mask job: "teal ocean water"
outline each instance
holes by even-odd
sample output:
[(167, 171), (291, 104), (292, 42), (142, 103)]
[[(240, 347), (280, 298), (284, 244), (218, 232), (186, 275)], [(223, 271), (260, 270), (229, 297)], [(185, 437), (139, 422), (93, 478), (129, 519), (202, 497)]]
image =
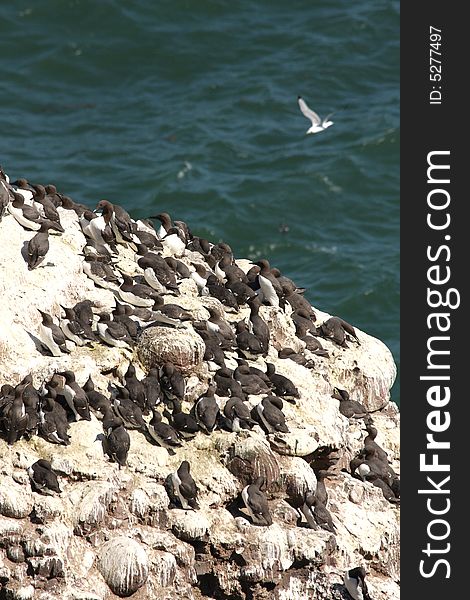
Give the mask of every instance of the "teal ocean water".
[[(121, 204), (137, 219), (165, 210), (177, 219), (186, 220), (195, 234), (229, 243), (238, 257), (265, 258), (307, 290), (306, 295), (316, 307), (341, 317), (385, 342), (399, 364), (399, 1), (297, 0), (282, 2), (275, 0), (157, 0), (99, 0), (25, 0), (0, 4), (0, 163), (13, 179), (23, 176), (36, 183), (53, 183), (77, 201), (94, 206), (102, 197)], [(322, 116), (334, 111), (332, 128), (313, 136), (305, 136), (309, 124), (297, 107), (298, 94)], [(399, 404), (399, 377), (391, 394)]]

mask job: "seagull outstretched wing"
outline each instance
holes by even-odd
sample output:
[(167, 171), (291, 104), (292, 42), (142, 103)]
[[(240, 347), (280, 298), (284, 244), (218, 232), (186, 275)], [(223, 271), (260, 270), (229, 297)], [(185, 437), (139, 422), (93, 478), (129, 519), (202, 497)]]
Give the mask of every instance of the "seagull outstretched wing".
[(321, 120), (318, 114), (309, 108), (305, 102), (302, 97), (298, 96), (298, 103), (301, 111), (305, 117), (311, 120), (313, 126), (317, 126), (321, 124)]

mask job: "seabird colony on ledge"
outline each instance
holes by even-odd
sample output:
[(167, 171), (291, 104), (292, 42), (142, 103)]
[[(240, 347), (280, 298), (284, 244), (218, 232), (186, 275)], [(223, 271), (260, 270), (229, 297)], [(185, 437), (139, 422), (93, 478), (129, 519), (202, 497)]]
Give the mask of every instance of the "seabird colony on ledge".
[[(41, 311), (41, 324), (35, 333), (44, 352), (56, 356), (72, 352), (75, 346), (105, 344), (131, 351), (143, 329), (157, 325), (173, 328), (192, 327), (202, 338), (212, 378), (206, 391), (197, 399), (189, 413), (184, 412), (186, 377), (169, 361), (149, 370), (145, 378), (139, 381), (132, 361), (121, 383), (110, 383), (107, 395), (95, 390), (91, 375), (83, 387), (79, 386), (72, 371), (57, 372), (36, 390), (30, 373), (16, 386), (5, 383), (0, 390), (0, 430), (9, 444), (38, 435), (53, 444), (70, 445), (73, 421), (90, 419), (93, 412), (103, 423), (103, 434), (99, 436), (109, 459), (125, 469), (130, 444), (129, 429), (137, 429), (151, 444), (158, 444), (172, 453), (200, 432), (208, 436), (216, 429), (239, 433), (257, 427), (268, 436), (289, 432), (289, 423), (283, 411), (284, 401), (295, 404), (301, 395), (295, 385), (266, 361), (266, 371), (251, 366), (249, 361), (267, 357), (271, 330), (260, 314), (261, 305), (270, 305), (290, 316), (298, 338), (304, 342), (309, 355), (284, 347), (278, 356), (315, 370), (315, 360), (328, 360), (328, 351), (322, 347), (321, 338), (328, 339), (347, 352), (350, 344), (361, 344), (354, 327), (336, 315), (317, 325), (314, 310), (297, 285), (262, 258), (245, 273), (238, 265), (228, 244), (215, 244), (194, 235), (184, 221), (175, 221), (165, 211), (146, 220), (134, 220), (122, 207), (102, 199), (93, 211), (59, 192), (54, 185), (31, 184), (24, 178), (11, 183), (0, 168), (0, 218), (14, 218), (23, 229), (36, 232), (24, 255), (29, 270), (48, 267), (49, 236), (65, 233), (60, 220), (61, 210), (74, 211), (86, 240), (83, 250), (83, 272), (99, 287), (111, 290), (115, 296), (115, 308), (109, 313), (99, 312), (90, 300), (84, 300), (53, 315)], [(370, 414), (359, 402), (350, 400), (347, 390), (332, 389), (332, 398), (339, 400), (338, 411), (350, 419), (363, 419), (367, 433), (362, 451), (351, 461), (350, 474), (379, 487), (388, 501), (399, 503), (399, 479), (390, 466), (386, 452), (374, 441), (377, 434)], [(292, 503), (310, 528), (322, 528), (335, 534), (335, 525), (328, 509), (324, 483), (328, 470), (317, 470), (318, 489), (307, 491), (301, 502)], [(190, 473), (190, 463), (185, 460), (164, 482), (173, 507), (197, 510), (197, 485)], [(272, 523), (265, 478), (259, 477), (241, 491), (239, 502), (255, 525), (268, 526)], [(210, 319), (200, 323), (178, 303), (179, 285), (184, 278), (192, 278), (200, 295), (218, 299), (222, 310), (209, 309)], [(47, 461), (39, 460), (28, 469), (33, 491), (49, 494), (60, 493), (58, 478)], [(131, 276), (118, 269), (116, 260), (122, 246), (132, 249), (141, 274)], [(364, 585), (363, 570), (350, 570), (346, 586), (354, 598), (359, 585)], [(232, 324), (225, 317), (225, 312), (236, 312), (244, 304), (250, 309), (249, 317)], [(251, 394), (263, 396), (252, 410), (246, 401)], [(181, 260), (189, 250), (199, 258), (188, 264)], [(226, 365), (228, 353), (239, 365), (233, 370)], [(164, 248), (173, 255), (163, 257)]]

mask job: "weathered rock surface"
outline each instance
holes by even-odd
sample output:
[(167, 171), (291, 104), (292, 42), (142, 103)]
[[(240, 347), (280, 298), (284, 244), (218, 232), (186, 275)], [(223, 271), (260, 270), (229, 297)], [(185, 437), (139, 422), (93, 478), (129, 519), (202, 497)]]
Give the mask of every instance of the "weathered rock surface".
[[(272, 330), (268, 356), (250, 363), (265, 371), (267, 361), (296, 384), (301, 396), (295, 404), (283, 404), (289, 433), (265, 435), (259, 426), (239, 434), (216, 430), (209, 436), (200, 432), (171, 455), (166, 449), (150, 444), (140, 431), (130, 431), (131, 445), (126, 468), (108, 460), (97, 437), (103, 431), (101, 421), (93, 414), (91, 420), (70, 423), (70, 446), (53, 445), (40, 438), (22, 439), (10, 446), (0, 438), (0, 584), (11, 599), (109, 600), (120, 596), (159, 600), (217, 598), (235, 600), (328, 600), (348, 597), (341, 583), (345, 569), (364, 564), (371, 596), (376, 600), (393, 600), (399, 597), (399, 507), (387, 502), (379, 489), (344, 472), (364, 441), (363, 423), (343, 417), (331, 395), (337, 385), (372, 411), (380, 445), (387, 451), (393, 467), (399, 474), (399, 414), (388, 393), (397, 373), (391, 354), (382, 342), (356, 329), (361, 344), (351, 343), (347, 350), (328, 340), (321, 340), (330, 357), (319, 357), (304, 351), (315, 363), (314, 370), (277, 357), (279, 348), (303, 349), (287, 312), (264, 305), (259, 311)], [(91, 299), (104, 310), (116, 305), (113, 291), (97, 287), (83, 272), (81, 251), (86, 241), (74, 212), (58, 208), (65, 234), (50, 237), (50, 249), (43, 266), (29, 271), (20, 250), (35, 233), (25, 231), (9, 213), (0, 222), (0, 296), (0, 384), (15, 385), (31, 372), (36, 389), (55, 372), (73, 368), (80, 385), (91, 375), (101, 392), (106, 393), (108, 383), (124, 371), (130, 358), (146, 373), (149, 367), (169, 359), (185, 371), (188, 392), (182, 407), (188, 412), (195, 398), (206, 389), (209, 371), (203, 360), (204, 345), (190, 325), (180, 328), (154, 327), (144, 332), (134, 353), (100, 344), (73, 348), (71, 353), (54, 358), (38, 350), (36, 338), (40, 321), (38, 308), (53, 315), (83, 299)], [(312, 465), (331, 452), (339, 458), (326, 485), (336, 534), (298, 524), (298, 514), (292, 505), (300, 502), (304, 491), (315, 488), (316, 480)], [(163, 482), (186, 459), (199, 489), (199, 511), (170, 508)], [(260, 475), (266, 476), (268, 500), (274, 523), (268, 527), (254, 526), (239, 500), (242, 488)], [(59, 473), (61, 495), (45, 496), (32, 491), (25, 469), (40, 458), (50, 460)], [(199, 320), (208, 319), (207, 306), (219, 302), (198, 295), (193, 280), (185, 280), (177, 301)], [(120, 249), (120, 264), (125, 272), (141, 273), (128, 249)], [(233, 323), (249, 316), (246, 305), (237, 312), (226, 311), (225, 318)], [(188, 265), (199, 257), (193, 253), (180, 259)], [(315, 308), (318, 324), (330, 316)], [(252, 395), (247, 402), (254, 407), (261, 399)], [(238, 261), (246, 272), (250, 261)]]

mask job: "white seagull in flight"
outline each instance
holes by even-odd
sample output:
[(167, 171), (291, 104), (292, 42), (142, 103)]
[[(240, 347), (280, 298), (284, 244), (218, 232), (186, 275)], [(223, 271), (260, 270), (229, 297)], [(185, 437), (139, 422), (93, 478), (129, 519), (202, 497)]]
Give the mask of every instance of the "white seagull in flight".
[(301, 96), (298, 96), (298, 102), (300, 109), (304, 116), (312, 121), (312, 126), (308, 129), (306, 133), (309, 134), (317, 133), (327, 128), (333, 124), (333, 122), (329, 120), (333, 113), (331, 113), (326, 117), (322, 120), (319, 115), (309, 108), (306, 103)]

